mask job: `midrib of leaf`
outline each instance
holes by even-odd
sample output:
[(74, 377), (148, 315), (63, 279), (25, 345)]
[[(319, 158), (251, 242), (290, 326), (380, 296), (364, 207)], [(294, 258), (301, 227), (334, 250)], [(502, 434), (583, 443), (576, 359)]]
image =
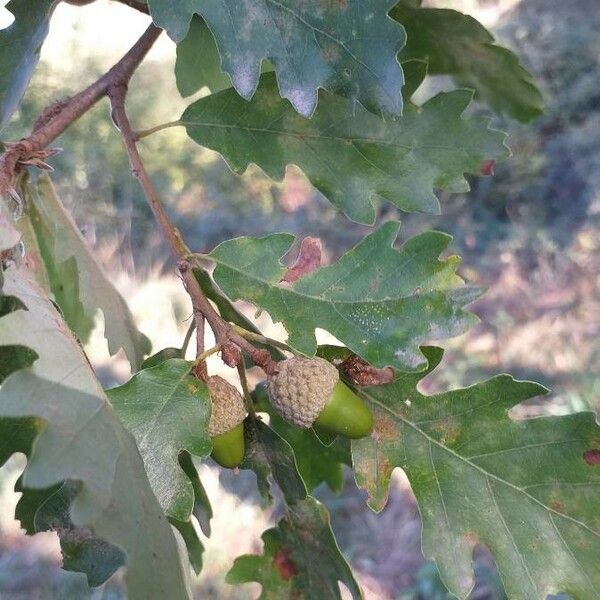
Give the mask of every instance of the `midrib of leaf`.
[[(596, 532), (583, 522), (548, 506), (533, 496), (526, 492), (524, 488), (519, 487), (494, 474), (487, 471), (475, 463), (457, 453), (434, 438), (418, 427), (418, 425), (395, 411), (363, 390), (360, 394), (367, 398), (383, 410), (387, 412), (419, 434), (430, 444), (434, 445), (450, 454), (453, 458), (457, 459), (482, 474), (484, 477), (492, 479), (500, 483), (521, 494), (530, 501), (545, 509), (549, 514), (554, 514), (571, 522), (581, 527), (596, 537), (600, 538), (600, 533)], [(436, 482), (440, 483), (436, 475)], [(582, 570), (587, 579), (587, 574)], [(563, 540), (567, 548), (569, 547)]]
[[(467, 155), (466, 149), (457, 146), (428, 144), (416, 145), (402, 144), (394, 141), (377, 138), (344, 137), (309, 133), (300, 133), (288, 130), (245, 126), (238, 124), (207, 123), (202, 121), (189, 121), (179, 120), (178, 124), (184, 126), (200, 127), (242, 131), (250, 134), (257, 133), (262, 133), (284, 137), (288, 137), (302, 141), (306, 141), (306, 139), (313, 139), (317, 141), (334, 141), (344, 143), (351, 142), (356, 151), (361, 152), (354, 144), (359, 143), (371, 144), (403, 149), (409, 152), (414, 152), (423, 149), (445, 150), (453, 152), (457, 152)], [(333, 123), (330, 127), (334, 128), (340, 123)]]

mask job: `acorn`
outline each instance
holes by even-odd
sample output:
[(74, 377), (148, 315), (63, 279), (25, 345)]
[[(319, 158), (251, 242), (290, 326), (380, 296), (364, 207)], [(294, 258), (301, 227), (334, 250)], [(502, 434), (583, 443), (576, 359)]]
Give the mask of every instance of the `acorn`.
[(278, 372), (268, 377), (267, 388), (272, 404), (282, 417), (291, 423), (303, 428), (307, 428), (316, 425), (332, 433), (355, 439), (369, 435), (373, 427), (373, 415), (361, 400), (340, 378), (336, 367), (322, 358), (294, 357), (278, 362)]
[(227, 468), (236, 468), (243, 460), (245, 451), (244, 442), (244, 420), (246, 416), (246, 410), (242, 396), (236, 388), (220, 376), (209, 376), (207, 383), (212, 405), (212, 410), (208, 427), (208, 431), (212, 441), (213, 448), (211, 456), (220, 465)]

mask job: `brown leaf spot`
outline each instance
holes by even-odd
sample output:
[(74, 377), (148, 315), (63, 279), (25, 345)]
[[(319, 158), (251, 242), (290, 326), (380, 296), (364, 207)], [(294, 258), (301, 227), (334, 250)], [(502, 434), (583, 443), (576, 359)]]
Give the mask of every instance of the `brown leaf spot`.
[(381, 454), (379, 454), (377, 464), (377, 479), (373, 483), (373, 485), (376, 485), (383, 481), (389, 480), (390, 475), (394, 469), (394, 465), (384, 456)]
[(194, 382), (191, 381), (187, 383), (188, 390), (191, 394), (195, 394), (199, 391), (200, 387)]
[(465, 540), (469, 546), (474, 546), (478, 544), (479, 542), (479, 538), (477, 534), (475, 532), (469, 531), (463, 536)]
[(483, 176), (489, 176), (494, 175), (494, 172), (495, 160), (491, 159), (492, 160), (486, 160), (481, 164), (480, 169), (480, 174)]
[(399, 431), (395, 424), (388, 416), (381, 414), (376, 414), (374, 418), (374, 434), (378, 441), (393, 441), (399, 439)]
[(553, 500), (549, 502), (549, 507), (553, 510), (559, 512), (564, 512), (565, 508), (564, 504), (561, 502), (557, 500)]
[(302, 241), (298, 256), (293, 266), (288, 269), (280, 281), (284, 282), (291, 283), (312, 272), (318, 268), (321, 264), (321, 260), (322, 250), (320, 238), (306, 237)]
[(439, 439), (441, 443), (446, 444), (450, 444), (454, 442), (460, 434), (460, 430), (458, 426), (452, 421), (448, 419), (442, 419), (435, 424), (432, 429), (439, 434)]
[(321, 53), (323, 57), (326, 61), (331, 62), (338, 60), (339, 56), (339, 51), (338, 47), (334, 45), (330, 45), (322, 49)]
[(583, 458), (588, 465), (595, 466), (600, 466), (600, 449), (595, 448), (587, 451), (583, 453)]
[(327, 8), (330, 10), (346, 10), (348, 6), (348, 0), (328, 0), (326, 4), (327, 4)]
[(591, 544), (586, 540), (584, 539), (580, 539), (576, 541), (576, 544), (580, 549), (585, 550), (589, 550), (591, 546)]
[(293, 576), (297, 573), (297, 569), (294, 563), (291, 559), (288, 552), (281, 548), (279, 548), (273, 558), (273, 563), (277, 569), (281, 577), (284, 581), (288, 581)]

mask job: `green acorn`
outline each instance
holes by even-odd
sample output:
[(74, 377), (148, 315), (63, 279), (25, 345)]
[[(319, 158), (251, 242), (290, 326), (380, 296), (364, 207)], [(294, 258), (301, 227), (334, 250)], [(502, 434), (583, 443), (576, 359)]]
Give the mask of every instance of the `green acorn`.
[(273, 406), (287, 421), (300, 427), (307, 428), (316, 425), (333, 433), (354, 439), (363, 438), (371, 433), (373, 425), (373, 415), (361, 400), (345, 383), (340, 380), (337, 368), (326, 360), (316, 357), (312, 358), (294, 357), (278, 362), (278, 372), (268, 378), (267, 388)]
[(215, 375), (208, 378), (207, 384), (212, 404), (212, 410), (209, 422), (208, 431), (212, 440), (213, 448), (211, 456), (220, 465), (227, 468), (236, 468), (242, 461), (245, 453), (244, 440), (244, 420), (246, 416), (246, 410), (242, 396), (236, 388), (220, 376)]

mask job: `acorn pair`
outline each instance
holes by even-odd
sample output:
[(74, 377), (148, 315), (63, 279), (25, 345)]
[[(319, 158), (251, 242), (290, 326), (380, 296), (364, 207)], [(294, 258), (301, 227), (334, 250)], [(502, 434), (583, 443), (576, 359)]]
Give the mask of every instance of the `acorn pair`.
[[(272, 405), (285, 420), (302, 428), (308, 428), (315, 425), (332, 433), (353, 439), (365, 437), (372, 431), (373, 419), (371, 412), (352, 390), (340, 380), (337, 368), (326, 360), (319, 358), (294, 357), (278, 362), (278, 371), (267, 379), (267, 388)], [(244, 455), (244, 438), (243, 423), (246, 413), (243, 400), (238, 390), (219, 376), (209, 377), (208, 385), (213, 407), (208, 429), (213, 441), (213, 458), (223, 466), (231, 468), (240, 465)]]

